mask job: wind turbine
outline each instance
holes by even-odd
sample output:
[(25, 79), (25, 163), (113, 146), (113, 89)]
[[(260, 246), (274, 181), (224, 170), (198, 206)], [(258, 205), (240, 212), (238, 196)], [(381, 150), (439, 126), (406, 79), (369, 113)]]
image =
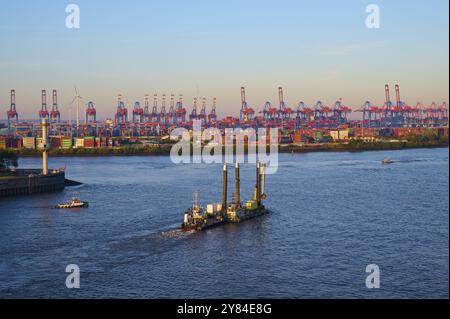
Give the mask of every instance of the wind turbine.
[(75, 101), (77, 102), (76, 117), (76, 129), (78, 133), (79, 123), (79, 108), (80, 100), (82, 100), (82, 98), (78, 93), (77, 88), (74, 84), (75, 94), (75, 95), (71, 103), (72, 105)]

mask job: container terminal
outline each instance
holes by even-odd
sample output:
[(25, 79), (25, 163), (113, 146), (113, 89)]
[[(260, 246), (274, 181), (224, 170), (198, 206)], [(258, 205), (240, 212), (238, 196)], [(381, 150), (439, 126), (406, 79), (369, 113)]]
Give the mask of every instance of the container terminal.
[(240, 196), (240, 181), (239, 164), (236, 160), (235, 169), (235, 191), (231, 202), (227, 204), (228, 177), (227, 164), (225, 163), (223, 167), (222, 188), (222, 202), (219, 204), (208, 204), (206, 211), (201, 206), (199, 202), (198, 193), (194, 193), (194, 201), (192, 207), (185, 211), (181, 229), (185, 231), (193, 230), (200, 231), (210, 228), (219, 226), (228, 223), (237, 223), (263, 215), (269, 212), (263, 204), (263, 202), (266, 198), (265, 187), (265, 165), (257, 161), (256, 166), (256, 180), (253, 199), (242, 202)]
[[(57, 91), (53, 89), (51, 108), (47, 103), (47, 90), (41, 90), (41, 105), (36, 113), (39, 122), (20, 120), (19, 109), (16, 105), (16, 92), (13, 88), (10, 93), (10, 104), (6, 111), (7, 119), (2, 130), (0, 125), (0, 149), (8, 148), (15, 149), (40, 149), (43, 143), (41, 134), (40, 125), (44, 118), (49, 122), (50, 148), (70, 149), (75, 148), (96, 148), (121, 146), (123, 139), (134, 141), (145, 139), (149, 141), (168, 138), (171, 131), (178, 127), (192, 129), (194, 120), (200, 121), (203, 129), (213, 127), (223, 130), (227, 128), (279, 128), (279, 144), (339, 141), (347, 141), (351, 139), (365, 139), (372, 140), (378, 137), (389, 137), (398, 138), (412, 134), (422, 134), (430, 129), (440, 135), (448, 135), (448, 107), (446, 102), (439, 104), (434, 102), (427, 106), (420, 103), (411, 106), (401, 98), (399, 84), (395, 85), (395, 101), (392, 101), (390, 86), (385, 84), (383, 102), (378, 104), (366, 101), (359, 107), (348, 107), (341, 98), (330, 105), (318, 100), (312, 107), (301, 101), (294, 108), (285, 101), (283, 87), (278, 88), (278, 105), (267, 102), (260, 108), (253, 107), (247, 100), (245, 86), (240, 89), (241, 105), (239, 117), (229, 116), (219, 119), (217, 113), (217, 100), (213, 97), (210, 112), (207, 112), (207, 98), (195, 98), (190, 112), (186, 109), (182, 94), (176, 99), (174, 93), (169, 96), (155, 94), (151, 102), (149, 94), (145, 94), (143, 102), (137, 101), (131, 106), (122, 95), (118, 94), (115, 114), (103, 121), (97, 121), (97, 111), (93, 100), (83, 104), (77, 91), (74, 100), (77, 106), (77, 114), (75, 123), (70, 120), (62, 122)], [(360, 114), (359, 119), (349, 119), (351, 112)]]

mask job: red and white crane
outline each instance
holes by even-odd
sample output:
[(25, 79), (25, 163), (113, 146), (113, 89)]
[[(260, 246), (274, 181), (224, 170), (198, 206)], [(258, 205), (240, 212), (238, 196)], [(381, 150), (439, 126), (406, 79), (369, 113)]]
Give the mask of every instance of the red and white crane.
[(42, 90), (41, 97), (41, 108), (39, 112), (39, 117), (41, 123), (43, 118), (48, 119), (49, 119), (49, 113), (47, 107), (47, 97), (46, 90)]
[(52, 109), (50, 113), (50, 121), (53, 123), (59, 123), (60, 121), (60, 113), (58, 108), (57, 97), (57, 91), (55, 90), (53, 90), (52, 95), (53, 104), (52, 105)]
[(16, 110), (16, 96), (15, 91), (13, 88), (10, 92), (10, 107), (8, 111), (7, 112), (8, 128), (10, 128), (12, 123), (15, 122), (17, 125), (19, 121), (18, 118), (18, 114)]

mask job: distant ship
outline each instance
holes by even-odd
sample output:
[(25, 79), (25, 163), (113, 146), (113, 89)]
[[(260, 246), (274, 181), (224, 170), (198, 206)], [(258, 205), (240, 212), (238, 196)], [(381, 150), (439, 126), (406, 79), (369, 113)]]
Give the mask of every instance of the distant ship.
[(389, 164), (393, 163), (393, 162), (390, 158), (386, 158), (382, 160), (382, 164)]
[(198, 193), (194, 193), (194, 203), (192, 207), (185, 211), (184, 218), (181, 229), (186, 231), (191, 230), (201, 231), (210, 228), (222, 225), (226, 223), (237, 223), (263, 215), (269, 212), (262, 203), (266, 198), (265, 189), (265, 164), (262, 164), (258, 161), (256, 165), (256, 184), (253, 199), (246, 201), (244, 205), (240, 199), (240, 188), (239, 165), (236, 161), (235, 170), (235, 191), (232, 202), (227, 205), (227, 166), (225, 162), (223, 169), (222, 200), (222, 204), (208, 204), (206, 210), (200, 206), (199, 202)]

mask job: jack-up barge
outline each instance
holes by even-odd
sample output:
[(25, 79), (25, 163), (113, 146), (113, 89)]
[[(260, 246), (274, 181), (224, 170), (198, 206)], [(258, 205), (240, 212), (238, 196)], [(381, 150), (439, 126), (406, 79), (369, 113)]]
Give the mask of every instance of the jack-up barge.
[(201, 231), (210, 228), (222, 225), (226, 223), (237, 223), (263, 215), (269, 213), (263, 203), (266, 198), (265, 189), (265, 164), (261, 164), (258, 160), (256, 164), (256, 182), (253, 199), (247, 201), (243, 204), (240, 199), (240, 185), (239, 164), (236, 160), (235, 171), (235, 191), (232, 202), (227, 205), (227, 180), (228, 178), (226, 162), (223, 167), (222, 196), (222, 204), (208, 204), (206, 211), (200, 206), (198, 198), (198, 193), (194, 194), (194, 205), (184, 213), (184, 218), (181, 229), (186, 231), (191, 230)]

